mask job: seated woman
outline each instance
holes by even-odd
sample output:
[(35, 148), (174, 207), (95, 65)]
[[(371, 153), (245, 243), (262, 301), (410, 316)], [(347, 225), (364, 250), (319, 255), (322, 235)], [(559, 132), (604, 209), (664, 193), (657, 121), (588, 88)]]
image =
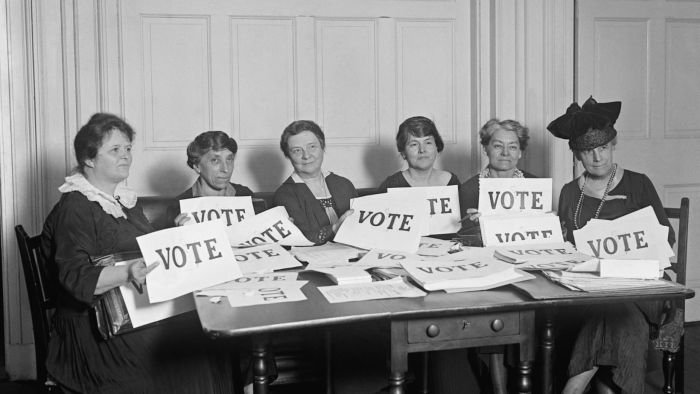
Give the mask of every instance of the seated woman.
[(396, 137), (396, 144), (401, 157), (408, 163), (408, 169), (391, 174), (378, 188), (379, 193), (386, 192), (388, 188), (393, 188), (419, 186), (436, 186), (459, 185), (459, 180), (456, 175), (450, 172), (437, 169), (433, 167), (438, 155), (444, 148), (444, 144), (433, 121), (425, 117), (417, 116), (407, 119), (400, 125)]
[(477, 174), (459, 186), (460, 207), (465, 216), (460, 233), (470, 235), (477, 235), (481, 233), (478, 224), (478, 220), (481, 215), (478, 210), (479, 192), (479, 179), (484, 178), (534, 178), (535, 176), (517, 168), (518, 162), (522, 156), (522, 152), (526, 149), (529, 138), (529, 130), (518, 122), (514, 120), (501, 120), (494, 118), (486, 122), (479, 132), (480, 142), (488, 159), (488, 165)]
[[(198, 178), (191, 187), (178, 196), (176, 200), (208, 196), (252, 196), (253, 192), (248, 187), (230, 182), (234, 167), (234, 161), (238, 147), (235, 140), (222, 131), (207, 131), (197, 136), (187, 147), (187, 165), (198, 174)], [(190, 219), (186, 214), (180, 214), (179, 207), (169, 210), (169, 217), (175, 218), (167, 222), (180, 226)]]
[[(558, 210), (566, 240), (574, 242), (573, 231), (583, 227), (592, 219), (614, 219), (648, 206), (652, 206), (659, 222), (669, 228), (668, 242), (672, 245), (675, 241), (675, 236), (653, 185), (646, 175), (624, 169), (613, 160), (617, 132), (613, 126), (619, 115), (621, 102), (597, 103), (591, 96), (581, 108), (575, 102), (568, 108), (566, 113), (550, 123), (547, 128), (554, 136), (569, 140), (569, 146), (585, 169), (584, 174), (562, 187)], [(576, 338), (568, 370), (570, 376), (563, 393), (583, 393), (593, 377), (597, 375), (598, 392), (643, 393), (649, 337), (649, 321), (656, 322), (660, 319), (660, 309), (656, 303), (624, 303), (576, 311), (571, 317), (580, 317), (574, 326), (580, 329)]]
[(309, 241), (319, 245), (331, 240), (344, 220), (350, 213), (350, 199), (358, 196), (356, 189), (349, 180), (330, 172), (326, 173), (322, 170), (325, 148), (325, 135), (317, 124), (308, 120), (299, 120), (291, 123), (284, 130), (281, 136), (280, 147), (285, 156), (289, 159), (294, 169), (293, 173), (274, 193), (274, 206), (284, 206), (295, 225), (299, 228)]
[(134, 132), (127, 123), (115, 115), (99, 113), (92, 116), (75, 137), (74, 148), (78, 165), (76, 170), (59, 189), (63, 194), (48, 216), (42, 232), (42, 252), (49, 265), (51, 278), (57, 290), (56, 305), (46, 363), (48, 372), (66, 393), (116, 393), (126, 392), (155, 393), (232, 392), (232, 378), (230, 362), (215, 353), (210, 342), (203, 334), (195, 314), (187, 314), (105, 340), (97, 337), (91, 323), (90, 308), (97, 296), (113, 288), (134, 281), (142, 284), (155, 265), (147, 267), (141, 262), (124, 266), (104, 267), (91, 264), (96, 257), (125, 251), (138, 250), (137, 237), (152, 231), (152, 227), (136, 204), (136, 195), (124, 185), (132, 161), (131, 150)]

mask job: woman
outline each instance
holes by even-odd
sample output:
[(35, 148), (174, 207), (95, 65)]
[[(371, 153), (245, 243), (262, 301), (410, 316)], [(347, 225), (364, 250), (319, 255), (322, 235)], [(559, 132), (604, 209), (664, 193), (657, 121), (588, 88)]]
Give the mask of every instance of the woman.
[(460, 206), (465, 215), (460, 233), (477, 235), (480, 231), (478, 224), (478, 220), (481, 215), (478, 211), (479, 191), (479, 179), (484, 178), (534, 178), (535, 176), (517, 168), (518, 162), (527, 146), (529, 138), (529, 130), (518, 122), (514, 120), (501, 120), (494, 118), (484, 124), (479, 133), (481, 145), (488, 158), (488, 165), (479, 173), (459, 186)]
[(231, 392), (230, 364), (219, 364), (202, 332), (195, 315), (189, 314), (105, 340), (96, 338), (89, 314), (90, 307), (98, 295), (118, 286), (133, 282), (144, 283), (146, 276), (156, 265), (147, 267), (141, 262), (124, 266), (102, 267), (93, 265), (92, 261), (98, 256), (139, 249), (135, 238), (153, 230), (136, 203), (136, 195), (124, 185), (132, 161), (131, 150), (134, 132), (126, 122), (114, 115), (97, 113), (76, 134), (74, 146), (78, 166), (59, 189), (63, 194), (47, 218), (42, 234), (42, 252), (47, 261), (57, 290), (56, 305), (46, 364), (48, 372), (66, 393), (179, 392)]
[(308, 120), (299, 120), (291, 123), (283, 131), (280, 142), (280, 147), (285, 156), (289, 159), (294, 169), (293, 173), (276, 191), (274, 197), (274, 206), (284, 206), (297, 227), (299, 228), (309, 241), (319, 245), (331, 240), (346, 217), (352, 213), (349, 200), (358, 196), (356, 189), (348, 179), (322, 170), (325, 148), (325, 135), (317, 124)]
[(433, 166), (438, 155), (444, 148), (444, 144), (433, 121), (425, 117), (416, 116), (407, 119), (400, 125), (396, 137), (396, 146), (402, 158), (408, 163), (408, 169), (391, 174), (378, 188), (379, 193), (386, 192), (390, 188), (421, 186), (440, 186), (459, 185), (459, 180), (456, 175), (450, 172), (436, 169)]
[[(583, 227), (592, 219), (614, 219), (648, 206), (652, 206), (659, 222), (669, 228), (668, 242), (674, 244), (675, 236), (653, 185), (647, 176), (623, 168), (613, 161), (617, 131), (613, 127), (619, 115), (621, 102), (597, 103), (591, 96), (581, 108), (575, 102), (568, 108), (566, 113), (549, 124), (548, 129), (554, 136), (569, 140), (569, 146), (585, 169), (582, 175), (564, 186), (561, 192), (558, 213), (567, 240), (574, 242), (573, 231)], [(599, 392), (643, 393), (649, 337), (649, 326), (647, 321), (659, 321), (660, 309), (656, 303), (628, 303), (600, 308), (589, 308), (584, 314), (579, 310), (574, 315), (585, 317), (574, 344), (573, 354), (569, 364), (569, 378), (563, 393), (582, 393), (594, 376), (601, 377), (597, 381)]]
[[(234, 167), (234, 161), (238, 146), (235, 140), (222, 131), (207, 131), (197, 136), (187, 147), (187, 165), (198, 174), (198, 178), (191, 187), (178, 196), (176, 200), (207, 196), (252, 196), (253, 192), (248, 187), (230, 182)], [(174, 219), (167, 222), (174, 223), (178, 226), (182, 225), (189, 220), (188, 215), (179, 213), (179, 206), (169, 209), (169, 216)]]

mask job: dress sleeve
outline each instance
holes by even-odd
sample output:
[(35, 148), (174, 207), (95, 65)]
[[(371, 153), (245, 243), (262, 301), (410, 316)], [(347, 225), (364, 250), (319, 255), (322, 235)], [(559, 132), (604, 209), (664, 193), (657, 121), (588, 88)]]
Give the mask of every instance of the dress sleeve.
[(449, 186), (456, 185), (460, 185), (460, 182), (458, 177), (453, 173), (451, 173), (451, 177), (447, 185)]
[(95, 257), (99, 255), (97, 243), (97, 236), (98, 227), (91, 209), (87, 204), (73, 203), (69, 201), (58, 211), (55, 226), (54, 238), (55, 248), (54, 261), (56, 265), (58, 277), (58, 283), (70, 294), (76, 299), (87, 304), (92, 303), (98, 279), (103, 268), (92, 265), (90, 260), (91, 256)]
[(641, 203), (643, 208), (644, 207), (651, 205), (654, 210), (659, 223), (669, 228), (668, 237), (668, 242), (672, 247), (675, 243), (675, 233), (666, 214), (662, 203), (657, 193), (653, 184), (646, 174), (642, 174), (641, 191), (642, 199)]

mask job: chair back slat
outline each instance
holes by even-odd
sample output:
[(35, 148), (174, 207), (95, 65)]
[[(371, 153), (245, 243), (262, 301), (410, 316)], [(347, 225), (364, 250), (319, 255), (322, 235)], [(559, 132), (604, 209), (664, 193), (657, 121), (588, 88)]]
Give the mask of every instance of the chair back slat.
[(15, 230), (26, 283), (31, 312), (34, 335), (37, 375), (37, 380), (42, 382), (47, 380), (47, 372), (45, 367), (50, 327), (50, 315), (55, 307), (55, 294), (47, 276), (47, 268), (41, 253), (41, 240), (40, 236), (29, 237), (22, 225), (16, 225)]
[(689, 220), (689, 198), (683, 197), (681, 200), (680, 208), (664, 208), (666, 215), (669, 219), (678, 219), (677, 248), (677, 252), (675, 268), (676, 274), (676, 282), (685, 285), (686, 283), (687, 259), (688, 238)]

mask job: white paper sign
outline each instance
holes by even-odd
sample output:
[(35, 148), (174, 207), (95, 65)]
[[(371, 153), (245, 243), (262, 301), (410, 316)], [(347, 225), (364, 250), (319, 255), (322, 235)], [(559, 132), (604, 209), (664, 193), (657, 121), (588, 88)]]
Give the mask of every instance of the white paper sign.
[(410, 259), (421, 260), (420, 256), (413, 254), (397, 251), (393, 251), (378, 249), (373, 249), (365, 254), (357, 263), (367, 268), (374, 268), (378, 267), (383, 268), (396, 268), (401, 267), (401, 262)]
[(227, 296), (229, 303), (232, 307), (237, 307), (297, 301), (305, 300), (307, 299), (301, 289), (307, 282), (305, 281), (295, 281), (293, 282), (280, 282), (273, 285), (263, 285), (235, 290), (229, 290), (223, 295)]
[(249, 288), (255, 288), (261, 286), (266, 286), (275, 285), (281, 282), (293, 282), (297, 281), (298, 272), (281, 272), (277, 273), (248, 274), (228, 282), (223, 283), (208, 287), (196, 293), (196, 295), (219, 296), (225, 295), (223, 292), (230, 290)]
[(452, 252), (456, 252), (461, 250), (461, 246), (460, 242), (443, 240), (435, 238), (427, 237), (422, 237), (419, 245), (419, 249), (417, 254), (423, 256), (431, 256), (435, 257), (445, 255)]
[(120, 286), (120, 290), (133, 327), (135, 328), (187, 312), (194, 310), (195, 306), (192, 294), (186, 294), (168, 301), (154, 303), (150, 303), (147, 286), (143, 285), (138, 289), (132, 284)]
[(302, 264), (281, 246), (277, 244), (266, 244), (247, 248), (235, 248), (234, 251), (235, 258), (244, 274), (271, 272), (275, 270), (290, 268), (301, 266)]
[(149, 299), (151, 303), (169, 300), (190, 292), (240, 277), (241, 273), (239, 266), (235, 262), (234, 254), (229, 245), (224, 222), (220, 220), (161, 230), (137, 237), (137, 241), (144, 259), (149, 264), (156, 261), (160, 263), (147, 277), (147, 282), (149, 289)]
[(250, 217), (237, 226), (233, 226), (229, 233), (229, 239), (232, 246), (250, 246), (268, 243), (277, 243), (288, 246), (308, 246), (313, 245), (289, 219), (289, 215), (283, 206), (279, 206), (267, 210), (257, 215)]
[(600, 276), (606, 278), (625, 278), (648, 279), (659, 279), (659, 264), (657, 260), (623, 260), (601, 259), (600, 262)]
[(255, 216), (251, 196), (233, 196), (229, 197), (219, 196), (210, 196), (179, 200), (180, 204), (181, 212), (187, 214), (191, 219), (187, 224), (201, 223), (207, 221), (223, 219), (228, 227), (227, 230), (232, 226), (250, 217)]
[(673, 251), (668, 243), (668, 227), (659, 224), (652, 208), (648, 207), (641, 210), (614, 220), (606, 221), (598, 221), (588, 224), (581, 229), (573, 231), (578, 251), (602, 258), (629, 259), (646, 259), (659, 260), (661, 270), (669, 265), (669, 257), (673, 255)]
[(479, 219), (482, 235), (482, 239), (485, 246), (493, 246), (507, 244), (514, 245), (564, 242), (558, 217), (555, 215), (548, 214), (544, 215), (540, 215), (518, 216), (514, 215), (504, 216), (482, 217)]
[(529, 212), (544, 213), (552, 210), (552, 178), (479, 178), (479, 212), (484, 216)]
[(453, 186), (428, 187), (390, 188), (387, 193), (392, 198), (408, 201), (418, 206), (422, 203), (428, 214), (428, 224), (422, 235), (456, 233), (460, 228), (460, 212), (458, 185), (451, 185)]
[(417, 203), (394, 198), (387, 193), (350, 199), (351, 208), (355, 211), (345, 219), (334, 239), (337, 242), (343, 243), (365, 249), (373, 249), (378, 248), (415, 253), (418, 248), (424, 223), (427, 219), (427, 214), (423, 202)]
[(356, 301), (361, 301), (379, 299), (413, 297), (421, 297), (427, 295), (423, 291), (407, 283), (401, 278), (395, 278), (390, 280), (374, 282), (365, 284), (354, 284), (339, 286), (330, 286), (318, 287), (318, 289), (330, 303), (336, 303)]

